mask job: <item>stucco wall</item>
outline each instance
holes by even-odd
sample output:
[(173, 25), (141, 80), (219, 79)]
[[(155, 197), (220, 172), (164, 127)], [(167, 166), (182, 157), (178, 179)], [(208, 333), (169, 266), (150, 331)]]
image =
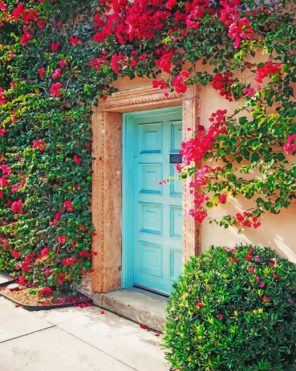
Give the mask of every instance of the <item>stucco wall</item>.
[[(203, 250), (208, 248), (212, 244), (216, 244), (231, 246), (239, 242), (248, 242), (265, 246), (269, 246), (277, 250), (279, 254), (296, 263), (296, 205), (295, 203), (288, 209), (283, 211), (278, 215), (268, 215), (261, 217), (262, 225), (258, 230), (248, 229), (243, 233), (238, 233), (236, 228), (230, 228), (226, 229), (204, 222), (201, 227), (201, 246)], [(204, 124), (208, 124), (208, 119), (212, 112), (219, 108), (226, 109), (231, 112), (237, 103), (232, 104), (228, 102), (218, 94), (215, 90), (208, 86), (201, 88), (200, 102), (201, 112), (201, 120)], [(230, 199), (226, 205), (220, 206), (212, 210), (211, 216), (218, 217), (229, 212), (234, 213), (247, 208), (250, 203), (243, 199)]]
[[(231, 228), (225, 229), (209, 223), (206, 220), (201, 226), (200, 234), (201, 242), (201, 249), (204, 250), (208, 248), (212, 245), (223, 245), (232, 246), (237, 243), (246, 242), (264, 246), (269, 246), (277, 250), (279, 254), (296, 263), (296, 203), (287, 210), (283, 210), (279, 215), (266, 215), (261, 218), (262, 226), (256, 230), (251, 229), (239, 234), (236, 228)], [(200, 111), (201, 122), (206, 125), (209, 123), (208, 119), (213, 112), (220, 108), (222, 109), (226, 108), (230, 113), (238, 103), (231, 104), (223, 98), (213, 89), (209, 86), (200, 88), (200, 103), (201, 113)], [(234, 214), (238, 211), (248, 208), (249, 203), (242, 199), (229, 199), (227, 204), (213, 209), (210, 216), (214, 216), (218, 217), (229, 212)], [(147, 79), (136, 79), (131, 81), (127, 79), (123, 79), (116, 82), (115, 86), (121, 91), (142, 87), (151, 86), (151, 80)]]

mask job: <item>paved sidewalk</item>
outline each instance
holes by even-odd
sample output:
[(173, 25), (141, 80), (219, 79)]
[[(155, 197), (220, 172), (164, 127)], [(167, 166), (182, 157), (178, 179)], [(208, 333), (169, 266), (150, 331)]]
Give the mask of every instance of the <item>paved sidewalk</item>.
[(168, 371), (169, 367), (164, 360), (164, 353), (161, 349), (161, 338), (156, 336), (154, 332), (141, 329), (140, 326), (106, 311), (102, 313), (99, 307), (75, 308), (67, 308), (48, 311), (32, 312), (25, 311), (21, 308), (16, 308), (14, 304), (0, 297), (0, 371), (128, 371), (132, 370), (145, 371)]

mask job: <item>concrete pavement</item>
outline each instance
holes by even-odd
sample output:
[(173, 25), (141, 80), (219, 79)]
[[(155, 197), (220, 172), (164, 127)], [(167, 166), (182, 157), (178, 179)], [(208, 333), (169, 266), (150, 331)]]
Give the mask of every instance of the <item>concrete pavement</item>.
[(157, 337), (155, 332), (143, 330), (139, 325), (117, 316), (107, 311), (103, 313), (101, 309), (97, 307), (56, 309), (48, 311), (32, 312), (25, 311), (21, 308), (16, 308), (14, 304), (0, 297), (0, 371), (128, 371), (132, 370), (143, 371), (168, 371), (169, 367), (164, 360), (164, 353), (161, 347), (161, 337)]

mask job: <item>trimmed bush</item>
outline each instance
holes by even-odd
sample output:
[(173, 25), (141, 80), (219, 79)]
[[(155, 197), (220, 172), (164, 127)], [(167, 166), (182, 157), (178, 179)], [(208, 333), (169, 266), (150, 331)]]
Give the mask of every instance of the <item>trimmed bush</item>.
[(176, 284), (168, 303), (168, 316), (165, 330), (164, 345), (169, 350), (167, 358), (175, 369), (186, 371), (205, 370), (277, 370), (296, 370), (296, 266), (287, 260), (279, 258), (271, 249), (248, 245), (233, 248), (215, 247), (197, 257), (193, 257), (185, 267), (185, 271)]

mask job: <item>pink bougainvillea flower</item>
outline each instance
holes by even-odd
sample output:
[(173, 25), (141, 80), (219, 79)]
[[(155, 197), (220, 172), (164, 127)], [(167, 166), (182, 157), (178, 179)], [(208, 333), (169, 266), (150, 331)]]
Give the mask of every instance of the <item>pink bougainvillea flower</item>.
[(45, 68), (39, 68), (38, 72), (39, 74), (39, 76), (41, 79), (44, 78), (45, 74)]
[(73, 162), (76, 164), (78, 164), (82, 162), (82, 159), (78, 156), (75, 154), (73, 157)]
[(8, 167), (5, 163), (0, 166), (0, 170), (1, 170), (3, 175), (10, 175), (12, 172), (9, 166)]
[(256, 76), (255, 78), (257, 82), (262, 83), (265, 78), (271, 75), (278, 74), (276, 75), (280, 76), (282, 75), (281, 68), (282, 64), (279, 62), (280, 63), (275, 63), (271, 61), (269, 61), (265, 63), (264, 64), (262, 67), (258, 67), (256, 71)]
[(250, 261), (252, 261), (252, 256), (248, 255), (246, 255), (245, 258), (245, 260)]
[(7, 5), (7, 4), (2, 1), (0, 1), (0, 9), (2, 12), (6, 11), (8, 6)]
[(88, 251), (84, 250), (83, 250), (79, 252), (79, 255), (83, 257), (90, 258), (91, 256), (91, 255)]
[(6, 102), (6, 96), (2, 87), (0, 87), (0, 106), (4, 105)]
[(20, 184), (15, 184), (11, 187), (10, 191), (11, 193), (15, 193), (19, 190), (20, 186)]
[(172, 9), (176, 3), (176, 0), (168, 0), (166, 4), (166, 8), (168, 9)]
[(191, 209), (189, 212), (189, 213), (197, 222), (201, 223), (207, 216), (207, 212), (202, 208), (197, 208), (199, 209)]
[(218, 199), (220, 203), (224, 203), (222, 204), (226, 203), (227, 197), (227, 195), (225, 194), (221, 194)]
[(63, 60), (59, 61), (59, 64), (61, 68), (62, 68), (68, 65), (68, 62), (66, 60)]
[(52, 79), (55, 80), (59, 78), (60, 78), (61, 74), (61, 70), (62, 69), (58, 68), (54, 70), (52, 75)]
[(188, 84), (186, 80), (189, 76), (189, 73), (186, 71), (181, 71), (178, 75), (173, 78), (172, 85), (175, 89), (177, 93), (185, 93), (187, 90)]
[(224, 74), (218, 73), (213, 76), (212, 85), (212, 86), (215, 90), (219, 91), (221, 96), (223, 96), (229, 101), (233, 101), (233, 95), (231, 91), (231, 87), (233, 83), (233, 78), (232, 80), (233, 75), (232, 72), (228, 72)]
[(271, 302), (270, 301), (269, 297), (266, 295), (263, 296), (263, 301), (267, 303)]
[(52, 223), (51, 221), (49, 224), (50, 226), (57, 225), (59, 220), (61, 219), (62, 214), (63, 213), (59, 211), (59, 213), (58, 211), (55, 215), (55, 217)]
[(21, 43), (24, 47), (26, 45), (28, 41), (32, 39), (32, 37), (33, 37), (31, 33), (27, 31), (25, 31), (21, 38)]
[(229, 260), (234, 263), (237, 263), (239, 260), (239, 258), (236, 258), (232, 256), (228, 258), (230, 259)]
[(50, 90), (50, 94), (51, 96), (55, 96), (56, 98), (60, 98), (61, 94), (61, 93), (60, 89), (62, 88), (62, 84), (60, 83), (54, 83), (56, 84), (52, 84)]
[(163, 80), (153, 80), (152, 82), (152, 86), (155, 88), (161, 88), (163, 90), (168, 89), (168, 87), (167, 83)]
[(242, 213), (237, 213), (236, 216), (236, 220), (238, 225), (243, 228), (250, 227), (255, 229), (261, 226), (261, 223), (256, 216), (251, 216), (253, 215), (249, 212), (245, 211)]
[(71, 200), (66, 200), (64, 203), (64, 207), (67, 211), (72, 212), (73, 210), (73, 205)]
[(292, 155), (295, 153), (296, 153), (296, 134), (292, 134), (294, 135), (289, 135), (283, 148), (285, 153)]
[(60, 43), (58, 42), (52, 42), (51, 46), (51, 50), (54, 51), (58, 51), (60, 48)]
[(70, 44), (75, 47), (79, 44), (82, 44), (82, 40), (81, 40), (76, 36), (71, 35), (70, 38)]
[(255, 272), (255, 268), (254, 267), (250, 267), (249, 269), (248, 267), (248, 272), (252, 274)]
[(24, 276), (22, 276), (22, 275), (18, 277), (18, 281), (21, 285), (25, 285), (26, 284), (26, 280)]
[(42, 20), (38, 20), (37, 25), (38, 28), (40, 29), (44, 29), (45, 28), (45, 24)]
[(20, 254), (19, 251), (15, 250), (12, 251), (12, 256), (17, 259), (20, 258)]
[(38, 149), (42, 152), (46, 149), (46, 145), (44, 143), (44, 139), (39, 139), (41, 140), (35, 140), (33, 143), (32, 148), (34, 149)]
[(71, 265), (72, 267), (75, 262), (75, 258), (69, 257), (71, 258), (66, 258), (62, 259), (61, 264), (69, 267), (70, 267)]
[(176, 52), (172, 49), (167, 52), (162, 53), (161, 57), (155, 61), (156, 65), (160, 67), (163, 72), (170, 73), (172, 68), (172, 61), (171, 61), (175, 53)]
[(24, 212), (23, 207), (24, 203), (20, 198), (20, 200), (13, 202), (11, 206), (11, 210), (15, 213), (19, 214), (23, 214)]
[(195, 304), (195, 306), (198, 310), (205, 305), (204, 304), (204, 303), (199, 301), (198, 300)]
[(47, 246), (43, 248), (42, 247), (40, 254), (41, 257), (43, 257), (47, 256), (49, 252), (49, 248)]
[(243, 90), (243, 94), (247, 96), (248, 98), (252, 98), (253, 97), (255, 93), (255, 89), (252, 87), (248, 88), (244, 88)]
[(42, 295), (51, 295), (53, 292), (52, 288), (51, 288), (47, 286), (46, 286), (44, 287), (43, 287), (40, 291)]
[(44, 273), (46, 277), (50, 276), (51, 272), (52, 271), (48, 268), (46, 268), (44, 272)]
[(67, 236), (60, 235), (59, 237), (58, 235), (58, 241), (60, 244), (64, 244), (67, 240)]

